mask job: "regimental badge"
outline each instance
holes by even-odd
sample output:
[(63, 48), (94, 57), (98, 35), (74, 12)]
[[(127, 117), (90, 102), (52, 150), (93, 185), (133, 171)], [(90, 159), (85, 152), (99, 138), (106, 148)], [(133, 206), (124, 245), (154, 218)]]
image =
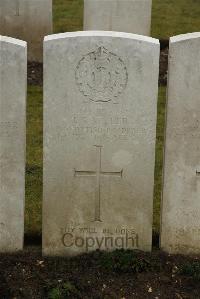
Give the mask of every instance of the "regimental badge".
[(75, 74), (76, 82), (81, 93), (90, 100), (96, 102), (108, 102), (112, 101), (117, 104), (118, 100), (117, 99), (127, 86), (128, 76), (127, 69), (122, 59), (115, 54), (111, 53), (104, 47), (98, 47), (98, 49), (85, 55), (79, 62), (76, 68)]

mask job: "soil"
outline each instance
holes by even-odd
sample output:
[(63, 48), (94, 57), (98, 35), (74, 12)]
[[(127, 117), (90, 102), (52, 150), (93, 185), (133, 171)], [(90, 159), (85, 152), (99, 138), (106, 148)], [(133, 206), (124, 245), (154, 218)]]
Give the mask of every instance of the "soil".
[[(178, 269), (185, 263), (190, 263), (197, 259), (181, 256), (170, 256), (156, 250), (151, 254), (139, 252), (136, 254), (137, 260), (138, 271), (132, 271), (133, 268), (129, 268), (117, 266), (112, 268), (106, 267), (105, 258), (103, 253), (97, 251), (93, 253), (71, 258), (43, 258), (39, 247), (28, 247), (23, 253), (12, 255), (0, 255), (0, 299), (19, 299), (17, 298), (38, 299), (40, 298), (49, 299), (69, 298), (74, 299), (78, 298), (105, 299), (129, 299), (138, 298), (143, 299), (147, 298), (162, 299), (173, 299), (200, 298), (200, 282), (191, 277), (179, 273)], [(153, 268), (145, 269), (140, 268), (142, 260), (147, 261), (151, 264)]]
[(37, 85), (42, 86), (43, 84), (43, 65), (42, 63), (34, 62), (29, 61), (28, 64), (28, 85)]
[[(160, 67), (159, 84), (162, 85), (166, 85), (167, 83), (167, 79), (168, 59), (168, 55), (169, 41), (167, 40), (160, 40), (161, 47), (160, 62)], [(31, 85), (37, 85), (42, 86), (43, 84), (43, 65), (42, 63), (32, 62), (29, 61), (28, 64), (28, 84)]]
[(165, 86), (167, 85), (167, 81), (168, 67), (168, 59), (169, 45), (169, 41), (167, 40), (161, 40), (160, 42), (161, 46), (160, 59), (160, 69), (159, 80), (159, 84)]

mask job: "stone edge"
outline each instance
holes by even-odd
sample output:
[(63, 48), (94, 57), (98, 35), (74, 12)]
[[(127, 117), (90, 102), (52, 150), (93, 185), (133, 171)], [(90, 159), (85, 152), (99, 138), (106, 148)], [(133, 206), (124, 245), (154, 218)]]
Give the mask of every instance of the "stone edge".
[(0, 35), (0, 42), (4, 42), (20, 46), (26, 48), (27, 46), (27, 42), (17, 39), (5, 36)]
[(160, 44), (158, 39), (153, 38), (141, 35), (134, 34), (130, 33), (119, 32), (111, 31), (78, 31), (76, 32), (70, 32), (55, 34), (45, 36), (44, 41), (45, 42), (61, 39), (67, 38), (82, 37), (117, 37), (119, 38), (130, 39), (145, 42), (146, 42), (159, 45)]
[(174, 36), (170, 38), (170, 42), (171, 44), (174, 43), (186, 41), (192, 39), (200, 38), (200, 32), (196, 32), (192, 33), (183, 34), (175, 36)]

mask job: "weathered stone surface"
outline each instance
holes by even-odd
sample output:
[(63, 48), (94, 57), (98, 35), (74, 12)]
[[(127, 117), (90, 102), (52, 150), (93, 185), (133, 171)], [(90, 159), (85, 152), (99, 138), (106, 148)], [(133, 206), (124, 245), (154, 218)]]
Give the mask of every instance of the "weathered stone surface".
[(27, 51), (26, 42), (21, 41), (14, 39), (0, 36), (0, 252), (7, 252), (21, 250), (23, 246), (24, 230), (24, 204), (25, 182), (25, 129), (26, 119), (25, 115), (26, 107), (26, 87)]
[(126, 32), (138, 34), (145, 35), (149, 36), (151, 29), (151, 18), (152, 0), (84, 0), (84, 30), (102, 30)]
[(200, 49), (200, 33), (194, 33), (172, 37), (170, 41), (169, 66), (168, 98), (167, 113), (167, 124), (166, 133), (165, 156), (164, 181), (164, 187), (162, 207), (162, 228), (161, 245), (162, 249), (171, 253), (181, 253), (185, 254), (194, 253), (200, 253), (200, 178), (199, 174), (200, 168)]
[(32, 61), (42, 61), (43, 56), (43, 52), (42, 48), (44, 36), (52, 33), (52, 0), (0, 0), (0, 34), (12, 37), (21, 39), (27, 41), (28, 45), (28, 59)]
[(97, 249), (111, 250), (117, 248), (139, 248), (147, 251), (151, 250), (152, 230), (152, 216), (154, 173), (154, 163), (158, 74), (159, 60), (159, 42), (154, 39), (131, 34), (112, 32), (87, 31), (54, 35), (45, 38), (44, 53), (44, 190), (43, 217), (43, 253), (49, 255), (71, 255)]

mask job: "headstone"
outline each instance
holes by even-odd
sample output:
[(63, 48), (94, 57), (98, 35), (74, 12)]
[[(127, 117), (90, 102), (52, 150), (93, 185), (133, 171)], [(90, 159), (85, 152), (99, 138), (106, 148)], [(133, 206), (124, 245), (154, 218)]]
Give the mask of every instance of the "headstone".
[(26, 87), (27, 51), (26, 42), (6, 37), (0, 36), (0, 252), (12, 252), (23, 249), (24, 227), (24, 204), (25, 182), (25, 129), (26, 119), (25, 115), (26, 107)]
[(156, 129), (156, 115), (159, 57), (159, 44), (158, 40), (126, 33), (88, 31), (53, 35), (45, 38), (44, 53), (44, 191), (43, 220), (43, 253), (47, 255), (73, 255), (97, 249), (106, 250), (112, 250), (118, 248), (151, 250), (152, 230), (152, 217), (154, 174), (154, 160)]
[(200, 33), (194, 33), (172, 37), (170, 41), (169, 66), (168, 98), (167, 113), (166, 143), (165, 148), (164, 187), (162, 207), (162, 212), (161, 245), (162, 249), (170, 253), (180, 253), (185, 254), (196, 253), (200, 253), (200, 154), (200, 49)]
[(37, 61), (41, 62), (43, 57), (43, 52), (42, 48), (44, 36), (52, 33), (52, 0), (0, 0), (0, 34), (21, 39), (27, 41), (28, 45), (28, 59), (31, 61)]
[(84, 0), (84, 30), (102, 30), (115, 31), (126, 32), (149, 36), (151, 31), (151, 18), (152, 0)]

